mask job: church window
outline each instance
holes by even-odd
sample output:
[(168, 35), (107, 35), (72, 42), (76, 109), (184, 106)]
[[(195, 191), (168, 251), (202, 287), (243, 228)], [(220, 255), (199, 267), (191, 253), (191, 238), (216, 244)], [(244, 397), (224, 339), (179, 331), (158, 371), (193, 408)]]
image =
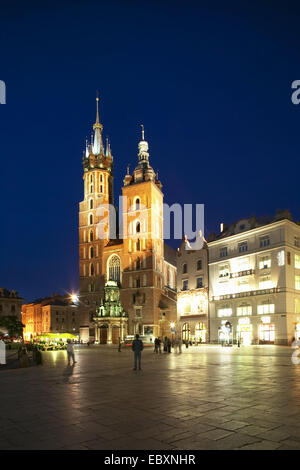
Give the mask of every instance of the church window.
[(109, 259), (109, 263), (108, 270), (109, 280), (113, 280), (117, 282), (121, 281), (120, 280), (120, 267), (121, 269), (120, 263), (120, 259), (118, 256), (114, 255)]
[(136, 287), (139, 288), (140, 288), (140, 278), (137, 278), (136, 281)]
[(136, 263), (136, 268), (138, 271), (141, 267), (141, 265), (140, 258), (137, 258)]
[(93, 216), (94, 215), (90, 214), (89, 219), (89, 224), (92, 225), (93, 223)]
[(145, 273), (143, 276), (143, 286), (147, 286), (147, 277)]
[(91, 199), (90, 202), (90, 209), (93, 209), (93, 199)]
[(103, 175), (101, 173), (100, 178), (100, 182), (103, 182)]
[(90, 240), (92, 243), (93, 239), (93, 232), (91, 229), (90, 234)]
[(91, 247), (90, 250), (90, 258), (93, 258), (94, 256), (94, 247)]
[(136, 233), (139, 233), (141, 228), (140, 226), (140, 222), (137, 222), (136, 225)]
[(135, 202), (135, 210), (140, 210), (140, 200), (138, 197)]
[(139, 251), (140, 251), (141, 247), (140, 249), (140, 240), (138, 239), (136, 243), (136, 250)]
[(94, 266), (92, 263), (90, 266), (90, 275), (93, 276), (94, 274)]
[(100, 192), (103, 193), (103, 185), (100, 185)]

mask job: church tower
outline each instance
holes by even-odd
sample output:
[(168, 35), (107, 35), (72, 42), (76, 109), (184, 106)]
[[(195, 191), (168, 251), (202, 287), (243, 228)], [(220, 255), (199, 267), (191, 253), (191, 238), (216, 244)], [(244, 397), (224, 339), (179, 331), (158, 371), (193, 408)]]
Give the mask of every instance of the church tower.
[[(102, 136), (103, 127), (99, 119), (99, 99), (97, 96), (96, 101), (96, 121), (93, 127), (93, 131), (90, 145), (86, 141), (86, 146), (83, 158), (83, 175), (84, 197), (83, 201), (79, 205), (79, 293), (82, 306), (86, 307), (86, 314), (82, 325), (87, 329), (92, 327), (92, 320), (95, 311), (99, 303), (100, 295), (103, 290), (105, 281), (104, 276), (102, 259), (103, 255), (103, 248), (109, 239), (110, 233), (109, 217), (107, 212), (99, 208), (104, 205), (113, 204), (113, 158), (111, 153), (110, 144), (107, 139), (105, 149)], [(93, 336), (92, 331), (89, 336)]]
[(162, 186), (149, 162), (149, 146), (144, 137), (144, 129), (142, 125), (142, 138), (138, 145), (138, 164), (131, 175), (128, 170), (124, 180), (124, 185), (122, 189), (123, 201), (123, 255), (127, 268), (123, 272), (121, 297), (123, 306), (129, 317), (129, 333), (150, 334), (156, 336), (161, 334), (160, 325), (161, 308), (164, 295), (164, 253), (163, 230), (163, 199)]

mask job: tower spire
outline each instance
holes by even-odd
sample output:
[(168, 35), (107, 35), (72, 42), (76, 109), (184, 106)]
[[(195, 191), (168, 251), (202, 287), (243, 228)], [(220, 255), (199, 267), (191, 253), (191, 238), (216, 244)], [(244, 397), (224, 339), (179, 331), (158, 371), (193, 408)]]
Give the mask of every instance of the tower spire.
[(94, 155), (98, 155), (105, 152), (104, 151), (104, 150), (102, 138), (102, 133), (103, 127), (99, 119), (99, 98), (98, 93), (97, 91), (96, 100), (96, 121), (94, 125), (93, 124), (94, 136), (93, 153)]
[(146, 140), (144, 138), (144, 126), (145, 125), (141, 124), (142, 132), (142, 141)]

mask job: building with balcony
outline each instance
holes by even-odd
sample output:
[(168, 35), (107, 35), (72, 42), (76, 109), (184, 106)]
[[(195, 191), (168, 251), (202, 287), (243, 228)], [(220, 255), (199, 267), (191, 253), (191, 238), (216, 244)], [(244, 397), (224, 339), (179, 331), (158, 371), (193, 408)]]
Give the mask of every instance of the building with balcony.
[(191, 250), (187, 240), (183, 240), (180, 247), (177, 252), (177, 331), (181, 336), (182, 340), (192, 341), (198, 343), (202, 343), (209, 342), (208, 302), (208, 251), (206, 242), (200, 250)]
[(245, 344), (290, 344), (294, 338), (298, 338), (300, 334), (300, 225), (292, 221), (292, 217), (288, 211), (278, 211), (273, 218), (262, 217), (262, 218), (251, 217), (232, 224), (228, 227), (221, 224), (221, 234), (211, 236), (208, 241), (209, 263), (209, 290), (211, 341), (216, 343), (222, 341), (235, 342), (239, 340)]

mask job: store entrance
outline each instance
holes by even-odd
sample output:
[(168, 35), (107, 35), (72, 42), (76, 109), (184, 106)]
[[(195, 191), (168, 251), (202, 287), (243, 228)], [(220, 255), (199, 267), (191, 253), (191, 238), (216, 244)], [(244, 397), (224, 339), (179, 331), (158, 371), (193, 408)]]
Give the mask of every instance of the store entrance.
[(246, 346), (252, 344), (252, 340), (253, 334), (252, 332), (253, 328), (251, 324), (247, 324), (249, 325), (238, 325), (237, 330), (237, 334), (240, 340), (241, 344)]

